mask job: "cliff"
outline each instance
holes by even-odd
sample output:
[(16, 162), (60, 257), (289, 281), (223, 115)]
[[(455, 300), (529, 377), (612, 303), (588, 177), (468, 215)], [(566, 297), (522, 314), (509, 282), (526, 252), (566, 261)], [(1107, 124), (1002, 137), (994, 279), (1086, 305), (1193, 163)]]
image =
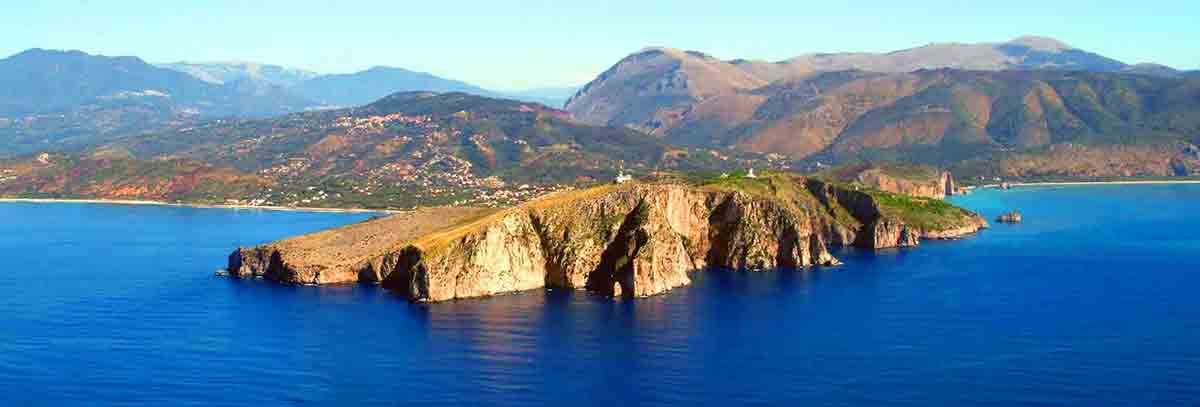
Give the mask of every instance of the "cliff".
[[(229, 269), (234, 277), (259, 276), (279, 282), (311, 284), (375, 282), (414, 301), (438, 301), (485, 296), (542, 288), (584, 289), (608, 296), (645, 297), (690, 284), (689, 272), (707, 267), (753, 271), (839, 265), (828, 249), (833, 245), (852, 245), (870, 248), (914, 246), (923, 238), (958, 238), (987, 225), (979, 216), (936, 200), (900, 196), (878, 191), (860, 191), (827, 182), (786, 175), (773, 175), (759, 179), (721, 179), (694, 185), (672, 184), (611, 185), (552, 194), (520, 206), (498, 211), (458, 210), (456, 219), (440, 213), (406, 214), (236, 251), (229, 258)], [(372, 236), (371, 242), (359, 247), (355, 236)]]
[(943, 199), (947, 196), (959, 194), (959, 189), (951, 173), (934, 167), (898, 162), (878, 163), (841, 166), (821, 172), (819, 176), (840, 182), (892, 193), (928, 198)]

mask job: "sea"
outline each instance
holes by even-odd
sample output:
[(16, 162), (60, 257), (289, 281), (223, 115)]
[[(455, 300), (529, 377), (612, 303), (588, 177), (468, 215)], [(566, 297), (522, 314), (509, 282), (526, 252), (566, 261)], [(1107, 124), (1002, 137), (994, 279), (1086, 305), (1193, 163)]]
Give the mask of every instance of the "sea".
[(574, 291), (548, 290), (436, 304), (413, 304), (376, 286), (300, 287), (216, 276), (232, 249), (363, 220), (372, 215), (69, 203), (2, 203), (0, 216), (0, 406), (373, 406), (377, 405), (830, 406), (1200, 406), (1200, 185), (1153, 185), (1033, 187), (981, 191), (951, 200), (991, 218), (1010, 210), (1021, 210), (1024, 224), (998, 224), (972, 238), (877, 252), (841, 248), (836, 254), (846, 265), (837, 268), (753, 273), (714, 269), (696, 272), (694, 285), (648, 299), (614, 300)]

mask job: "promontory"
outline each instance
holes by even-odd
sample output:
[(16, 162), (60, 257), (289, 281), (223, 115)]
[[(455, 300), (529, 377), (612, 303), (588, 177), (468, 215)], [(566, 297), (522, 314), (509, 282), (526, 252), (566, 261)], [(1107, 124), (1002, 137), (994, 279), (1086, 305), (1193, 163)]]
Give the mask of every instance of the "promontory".
[(646, 297), (690, 284), (690, 272), (711, 267), (742, 271), (787, 270), (840, 265), (829, 249), (835, 245), (871, 249), (917, 246), (922, 239), (953, 239), (974, 233), (988, 225), (979, 215), (936, 199), (896, 194), (777, 172), (759, 177), (727, 176), (695, 181), (633, 182), (557, 192), (509, 209), (427, 208), (235, 251), (227, 259), (230, 275), (242, 278), (260, 278), (290, 284), (377, 283), (413, 301), (430, 302), (485, 296), (544, 288), (579, 289), (607, 296)]

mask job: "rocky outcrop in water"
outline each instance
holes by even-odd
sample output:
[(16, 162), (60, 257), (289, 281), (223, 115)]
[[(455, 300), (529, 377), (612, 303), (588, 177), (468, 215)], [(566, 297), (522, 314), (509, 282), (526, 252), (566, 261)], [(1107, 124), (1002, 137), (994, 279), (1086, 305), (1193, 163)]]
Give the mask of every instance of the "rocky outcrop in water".
[(1018, 211), (1014, 211), (1006, 213), (999, 215), (995, 220), (1000, 223), (1008, 223), (1012, 224), (1021, 223), (1023, 220), (1022, 214)]
[[(334, 267), (310, 261), (300, 267), (288, 262), (288, 240), (233, 252), (229, 268), (235, 276), (258, 276), (286, 283), (326, 283), (374, 281), (415, 301), (438, 301), (485, 296), (541, 288), (585, 289), (608, 296), (645, 297), (690, 284), (689, 272), (710, 266), (748, 271), (807, 268), (840, 264), (827, 249), (836, 244), (874, 248), (916, 246), (921, 238), (952, 238), (975, 232), (984, 223), (976, 215), (957, 217), (955, 227), (927, 231), (891, 213), (868, 194), (802, 178), (780, 177), (760, 181), (762, 189), (745, 190), (715, 186), (696, 187), (672, 184), (639, 184), (601, 187), (555, 194), (517, 207), (451, 222), (449, 226), (393, 236), (394, 241), (379, 244), (367, 254), (347, 256)], [(406, 222), (393, 221), (392, 227), (404, 227)]]

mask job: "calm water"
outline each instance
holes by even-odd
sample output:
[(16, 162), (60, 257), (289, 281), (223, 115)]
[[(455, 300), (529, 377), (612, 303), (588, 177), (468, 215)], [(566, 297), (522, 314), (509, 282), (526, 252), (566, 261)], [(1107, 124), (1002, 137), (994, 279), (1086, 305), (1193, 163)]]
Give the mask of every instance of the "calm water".
[(0, 284), (0, 405), (361, 405), (426, 404), (541, 405), (560, 401), (572, 405), (697, 405), (814, 403), (825, 405), (1198, 405), (1200, 394), (1200, 185), (1166, 186), (1072, 187), (983, 192), (957, 201), (991, 216), (1013, 207), (1024, 211), (1027, 224), (998, 227), (970, 240), (929, 244), (917, 250), (838, 253), (848, 266), (829, 271), (749, 274), (715, 271), (697, 273), (695, 286), (647, 300), (615, 301), (572, 292), (538, 292), (434, 305), (413, 305), (371, 286), (329, 288), (293, 287), (213, 277), (231, 248), (360, 220), (367, 216), (77, 204), (0, 204), (0, 254), (7, 263)]

